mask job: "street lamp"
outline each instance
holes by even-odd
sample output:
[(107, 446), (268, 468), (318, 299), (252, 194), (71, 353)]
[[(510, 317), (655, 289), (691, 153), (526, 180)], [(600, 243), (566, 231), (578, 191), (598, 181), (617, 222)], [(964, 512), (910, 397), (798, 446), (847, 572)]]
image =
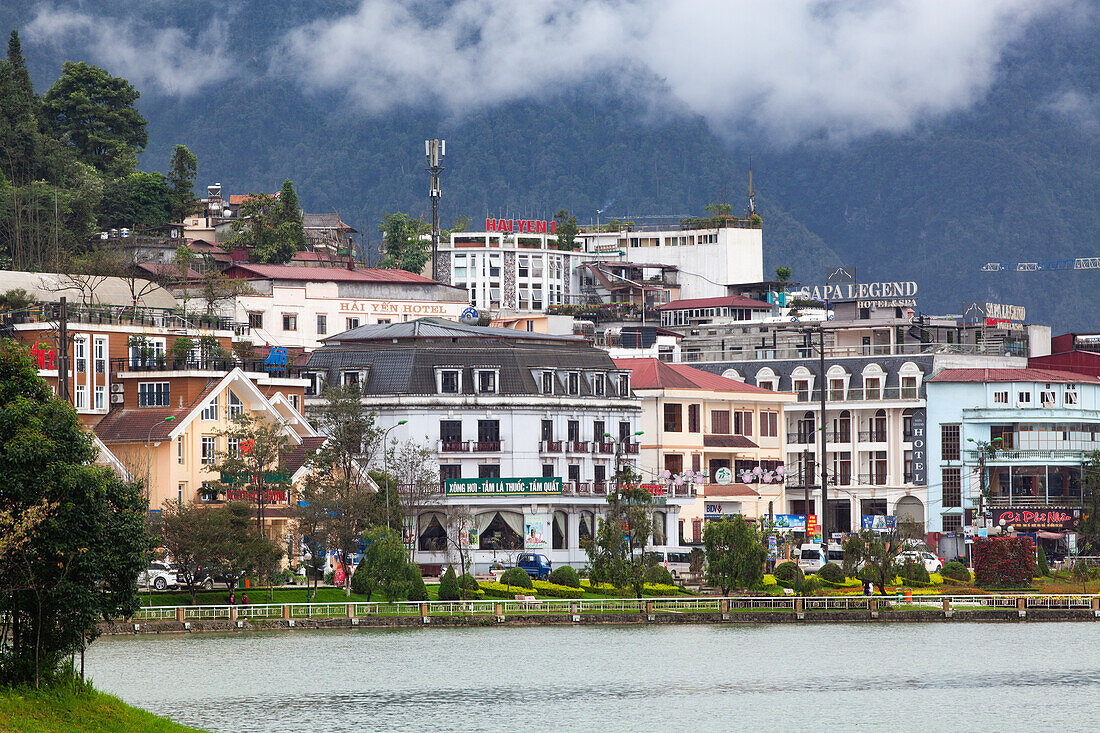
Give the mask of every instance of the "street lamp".
[(153, 423), (147, 432), (146, 446), (147, 450), (147, 468), (145, 485), (147, 505), (150, 500), (151, 464), (151, 448), (150, 444), (152, 431), (164, 423), (170, 423), (177, 418), (175, 415), (170, 415), (163, 418), (163, 420)]
[(391, 504), (390, 490), (392, 481), (388, 471), (388, 436), (391, 431), (396, 428), (407, 423), (409, 420), (400, 420), (394, 425), (384, 431), (384, 442), (383, 446), (384, 466), (384, 471), (386, 483), (386, 524), (388, 529), (392, 529), (391, 524), (391, 519), (390, 502)]

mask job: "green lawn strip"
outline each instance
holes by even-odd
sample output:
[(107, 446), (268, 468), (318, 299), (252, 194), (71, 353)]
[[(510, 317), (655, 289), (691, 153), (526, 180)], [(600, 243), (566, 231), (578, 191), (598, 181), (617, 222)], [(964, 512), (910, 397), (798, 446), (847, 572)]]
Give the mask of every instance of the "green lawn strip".
[(59, 688), (0, 690), (0, 730), (27, 733), (133, 733), (196, 733), (197, 729), (186, 727), (138, 708), (131, 707), (115, 697), (90, 689), (82, 691), (75, 686), (63, 686)]

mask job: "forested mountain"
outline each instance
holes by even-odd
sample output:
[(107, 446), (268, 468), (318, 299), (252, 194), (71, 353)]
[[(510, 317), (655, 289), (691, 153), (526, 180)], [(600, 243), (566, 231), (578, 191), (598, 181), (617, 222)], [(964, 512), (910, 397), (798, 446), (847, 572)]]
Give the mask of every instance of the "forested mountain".
[[(337, 92), (302, 85), (269, 53), (286, 29), (358, 3), (286, 3), (277, 14), (259, 0), (235, 3), (215, 28), (228, 36), (232, 58), (210, 53), (216, 81), (182, 94), (129, 77), (142, 94), (136, 106), (148, 120), (149, 143), (140, 163), (144, 170), (164, 170), (174, 144), (184, 144), (199, 158), (198, 188), (218, 180), (227, 192), (269, 191), (292, 178), (307, 212), (337, 211), (376, 243), (383, 212), (426, 213), (428, 204), (422, 140), (436, 136), (448, 139), (442, 215), (444, 226), (461, 214), (476, 221), (489, 214), (550, 218), (560, 207), (572, 210), (584, 224), (603, 208), (603, 218), (664, 214), (700, 214), (708, 202), (723, 200), (743, 209), (751, 156), (764, 230), (767, 269), (790, 264), (798, 281), (818, 282), (828, 264), (852, 263), (865, 280), (912, 279), (919, 282), (921, 307), (930, 312), (957, 312), (963, 300), (989, 299), (1027, 306), (1030, 320), (1051, 322), (1058, 330), (1100, 328), (1100, 272), (980, 274), (985, 261), (1041, 260), (1100, 255), (1098, 144), (1100, 132), (1100, 43), (1094, 2), (1072, 23), (1053, 15), (1031, 24), (1003, 55), (992, 88), (974, 105), (901, 133), (876, 133), (851, 139), (775, 144), (767, 135), (717, 127), (671, 102), (663, 105), (608, 78), (555, 87), (534, 98), (443, 113), (405, 104), (369, 114)], [(24, 35), (24, 48), (36, 90), (41, 94), (57, 78), (63, 60), (88, 60), (122, 76), (108, 61)], [(174, 3), (132, 4), (113, 1), (75, 4), (110, 16), (142, 13), (164, 25), (181, 24), (197, 10)], [(4, 30), (33, 22), (37, 8), (5, 5), (0, 10)], [(212, 71), (198, 66), (180, 71), (192, 79)], [(192, 51), (207, 38), (179, 38)], [(196, 3), (215, 15), (220, 4)]]

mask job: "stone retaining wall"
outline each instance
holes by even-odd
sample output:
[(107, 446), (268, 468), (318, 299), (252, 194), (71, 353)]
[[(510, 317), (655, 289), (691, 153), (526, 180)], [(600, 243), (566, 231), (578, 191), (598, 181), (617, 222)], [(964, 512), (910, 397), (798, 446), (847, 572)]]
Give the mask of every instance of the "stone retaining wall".
[(295, 618), (290, 621), (283, 619), (208, 620), (183, 623), (170, 620), (130, 623), (120, 621), (101, 623), (98, 630), (105, 635), (218, 632), (242, 632), (298, 629), (436, 627), (642, 624), (666, 625), (683, 624), (747, 624), (858, 622), (870, 623), (973, 622), (1097, 621), (1097, 615), (1092, 610), (1028, 609), (1024, 615), (1014, 609), (956, 611), (949, 615), (937, 610), (884, 610), (872, 614), (862, 610), (810, 611), (800, 614), (793, 611), (731, 611), (727, 614), (709, 613), (656, 613), (648, 616), (643, 613), (586, 613), (575, 617), (568, 614), (552, 615), (513, 615), (502, 618), (492, 616), (437, 615), (424, 619), (418, 616), (378, 617)]

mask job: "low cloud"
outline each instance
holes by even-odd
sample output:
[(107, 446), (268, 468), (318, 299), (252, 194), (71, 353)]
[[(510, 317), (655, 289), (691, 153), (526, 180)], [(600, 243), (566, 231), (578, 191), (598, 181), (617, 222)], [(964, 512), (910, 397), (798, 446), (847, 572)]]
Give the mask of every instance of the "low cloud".
[(227, 51), (228, 43), (225, 24), (215, 21), (194, 33), (175, 27), (152, 27), (127, 18), (115, 18), (51, 6), (40, 8), (24, 32), (29, 42), (50, 44), (64, 48), (78, 48), (87, 53), (90, 61), (104, 68), (114, 75), (124, 77), (141, 90), (153, 90), (174, 95), (187, 96), (195, 93), (205, 86), (222, 81), (232, 76), (236, 67)]
[(1047, 108), (1057, 114), (1066, 118), (1087, 132), (1094, 135), (1100, 132), (1100, 95), (1083, 93), (1075, 90), (1067, 90), (1058, 94), (1047, 104)]
[(782, 142), (818, 137), (837, 139), (880, 131), (897, 132), (975, 103), (993, 83), (1003, 51), (1040, 12), (1054, 12), (1074, 0), (991, 0), (806, 0), (797, 3), (738, 0), (456, 0), (447, 4), (409, 0), (363, 0), (353, 13), (314, 22), (287, 34), (276, 56), (280, 67), (311, 88), (345, 91), (361, 108), (375, 113), (397, 106), (435, 106), (455, 114), (548, 94), (603, 74), (636, 86), (638, 77), (649, 79), (646, 97), (658, 88), (666, 104), (703, 115), (715, 129), (729, 134), (738, 127), (761, 131)]

